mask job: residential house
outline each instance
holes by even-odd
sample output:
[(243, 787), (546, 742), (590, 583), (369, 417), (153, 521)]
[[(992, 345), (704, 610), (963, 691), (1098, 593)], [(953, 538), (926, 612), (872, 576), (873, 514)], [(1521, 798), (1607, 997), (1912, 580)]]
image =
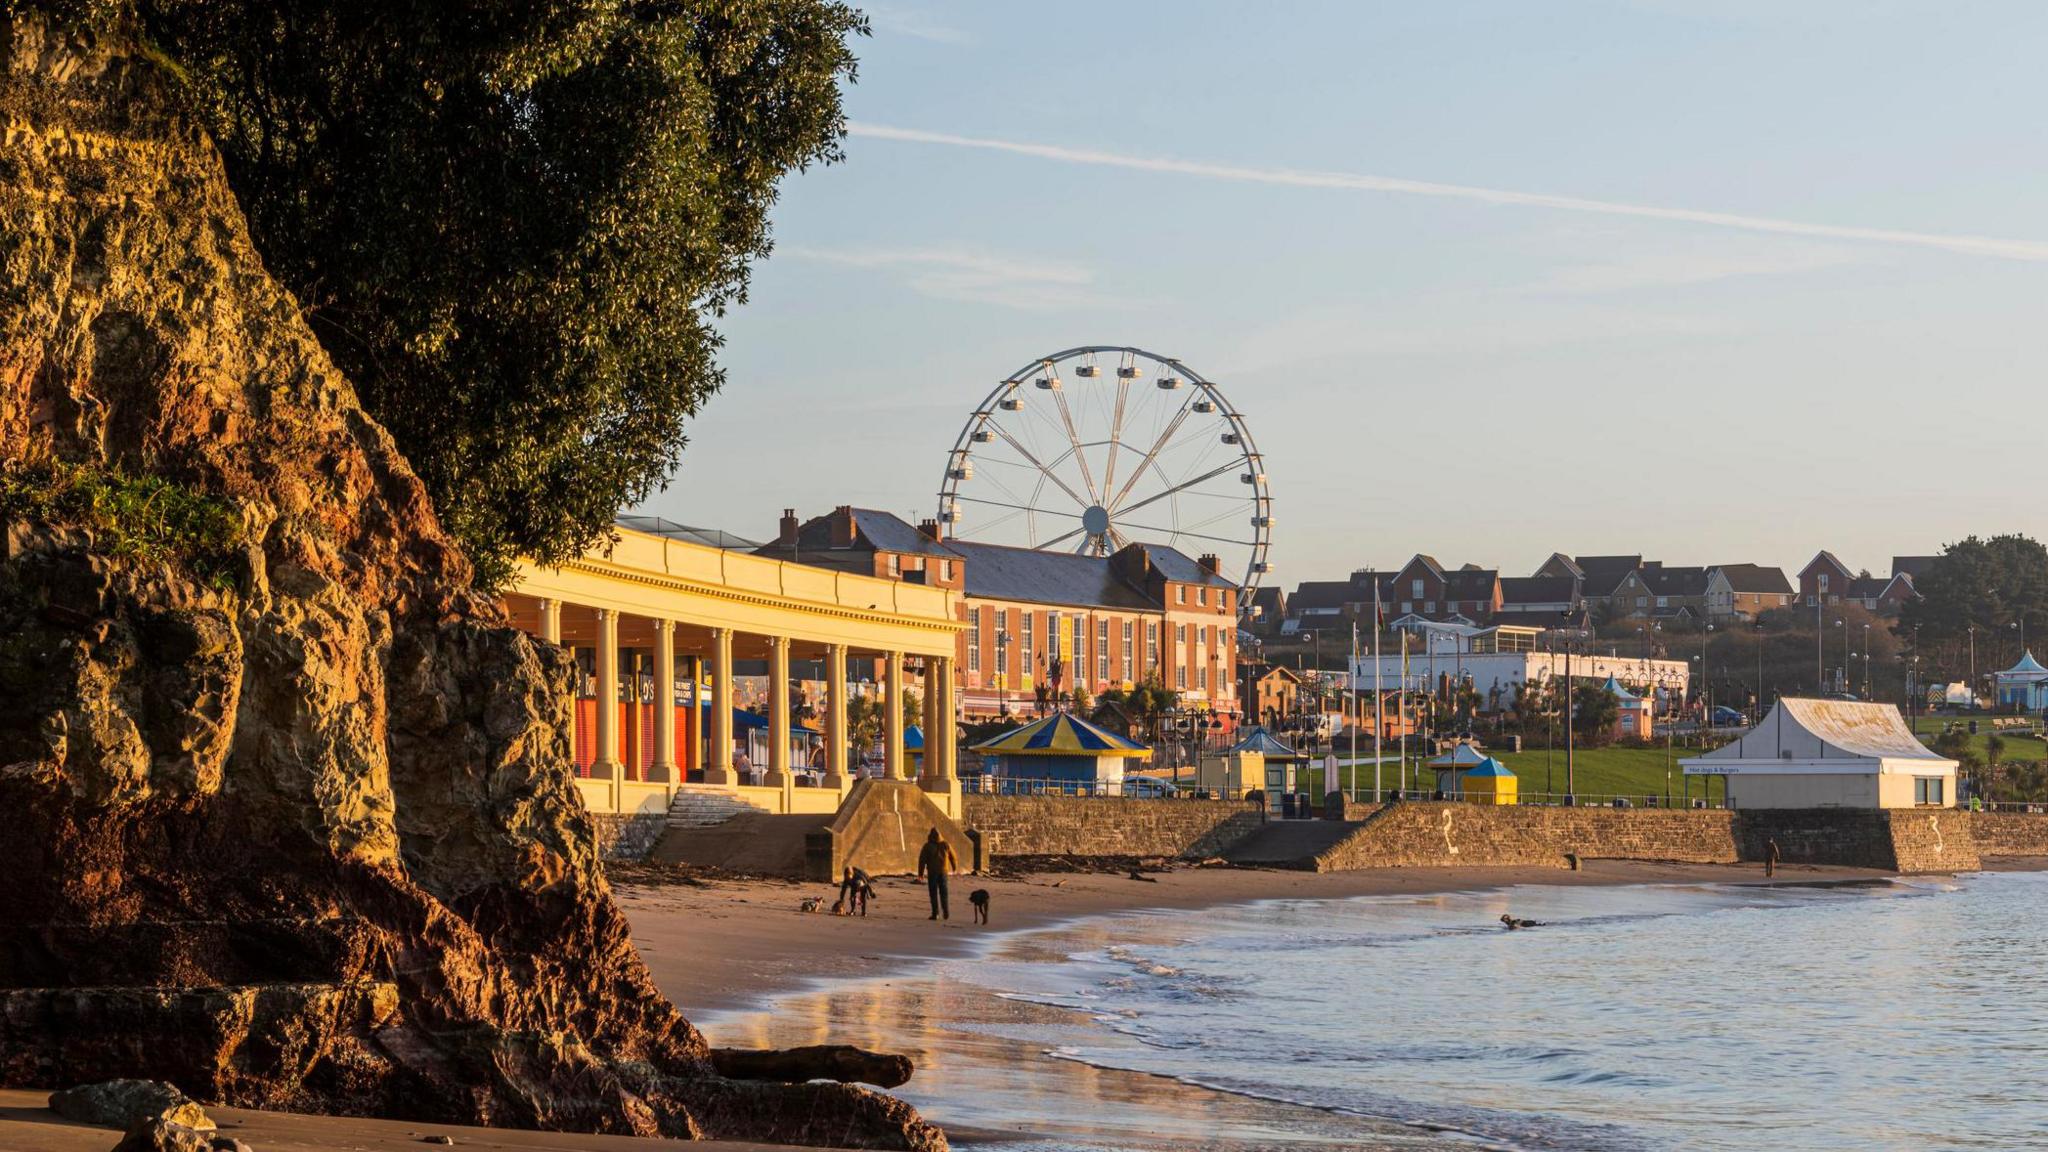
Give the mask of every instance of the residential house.
[(1873, 612), (1887, 615), (1896, 613), (1902, 604), (1919, 596), (1910, 576), (1900, 571), (1889, 577), (1860, 575), (1850, 581), (1846, 593), (1846, 598)]
[(1284, 588), (1274, 585), (1255, 588), (1250, 607), (1248, 628), (1260, 637), (1270, 637), (1278, 635), (1288, 615), (1288, 598)]
[(1848, 591), (1848, 585), (1856, 575), (1828, 550), (1821, 550), (1798, 574), (1800, 603), (1808, 607), (1838, 604)]
[(1715, 565), (1709, 572), (1706, 599), (1706, 611), (1709, 618), (1718, 620), (1739, 617), (1754, 619), (1763, 612), (1790, 605), (1794, 599), (1794, 590), (1781, 568), (1746, 564)]
[(1257, 723), (1276, 728), (1283, 719), (1294, 715), (1299, 706), (1302, 684), (1302, 677), (1292, 669), (1278, 665), (1246, 664), (1244, 668), (1245, 682), (1239, 694), (1248, 706), (1247, 714)]

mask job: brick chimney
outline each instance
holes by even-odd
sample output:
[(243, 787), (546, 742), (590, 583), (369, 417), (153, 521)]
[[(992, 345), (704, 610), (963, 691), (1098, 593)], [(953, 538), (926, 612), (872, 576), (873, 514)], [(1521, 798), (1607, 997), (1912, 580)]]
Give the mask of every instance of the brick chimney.
[(851, 548), (855, 541), (855, 520), (851, 506), (842, 505), (835, 509), (832, 517), (830, 546), (834, 548)]
[(1218, 555), (1211, 553), (1207, 553), (1200, 556), (1198, 563), (1202, 569), (1211, 575), (1219, 575), (1220, 561)]
[(779, 529), (778, 544), (787, 547), (793, 547), (798, 539), (799, 523), (793, 508), (785, 508), (782, 513)]
[(935, 519), (928, 518), (920, 521), (918, 528), (921, 534), (931, 541), (938, 542), (943, 540), (942, 530), (939, 522)]

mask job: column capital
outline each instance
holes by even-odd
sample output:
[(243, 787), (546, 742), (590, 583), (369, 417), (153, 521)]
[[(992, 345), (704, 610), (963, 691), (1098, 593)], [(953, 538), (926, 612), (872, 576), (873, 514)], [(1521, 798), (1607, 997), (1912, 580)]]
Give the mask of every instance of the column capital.
[(673, 619), (662, 617), (653, 617), (654, 622), (657, 632), (665, 635), (672, 634), (676, 623)]
[(771, 634), (766, 637), (771, 649), (783, 649), (787, 647), (790, 641), (789, 637)]

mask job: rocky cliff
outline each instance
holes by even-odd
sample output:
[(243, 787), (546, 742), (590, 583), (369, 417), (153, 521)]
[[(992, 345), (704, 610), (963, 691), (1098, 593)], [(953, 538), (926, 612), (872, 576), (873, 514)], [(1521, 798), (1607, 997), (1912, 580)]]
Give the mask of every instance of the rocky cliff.
[(703, 1039), (654, 989), (607, 889), (567, 766), (567, 655), (496, 624), (408, 465), (361, 407), (253, 249), (213, 146), (180, 108), (175, 69), (126, 37), (87, 38), (20, 17), (0, 23), (0, 643), (0, 1083), (53, 1087), (116, 1076), (168, 1078), (198, 1098), (237, 1105), (604, 1132), (733, 1137), (871, 1147), (944, 1148), (943, 1138), (900, 1101), (852, 1086), (726, 1081), (711, 1072)]

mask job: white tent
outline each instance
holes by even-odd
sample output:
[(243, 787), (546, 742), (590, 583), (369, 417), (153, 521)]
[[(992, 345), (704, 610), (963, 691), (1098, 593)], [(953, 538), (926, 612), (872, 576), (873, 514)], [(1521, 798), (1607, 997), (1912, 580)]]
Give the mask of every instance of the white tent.
[(1858, 807), (1952, 807), (1957, 763), (1934, 753), (1914, 736), (1895, 705), (1814, 699), (1781, 699), (1763, 721), (1728, 745), (1681, 762), (1686, 775), (1724, 775), (1732, 806), (1758, 808)]

